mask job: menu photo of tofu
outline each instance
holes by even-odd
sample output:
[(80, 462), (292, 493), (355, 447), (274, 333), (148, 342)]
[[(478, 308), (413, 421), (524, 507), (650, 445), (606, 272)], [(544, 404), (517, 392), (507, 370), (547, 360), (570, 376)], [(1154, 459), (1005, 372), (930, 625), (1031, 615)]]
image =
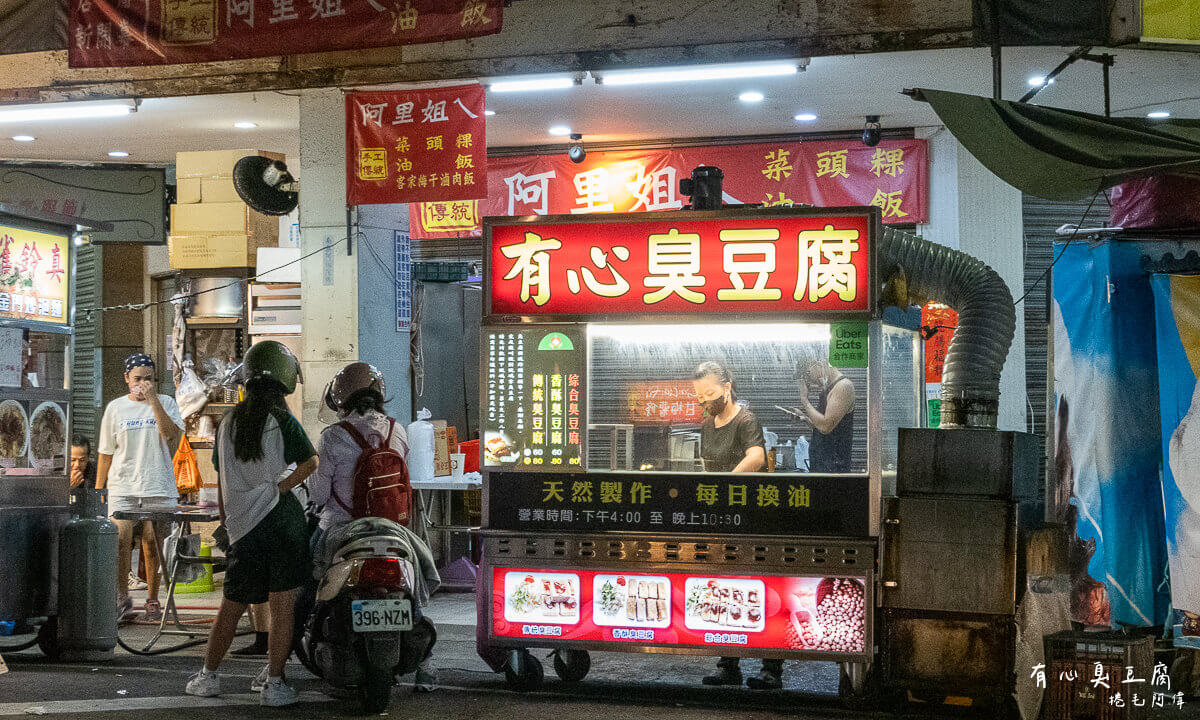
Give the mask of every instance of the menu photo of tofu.
[(611, 626), (649, 628), (668, 628), (671, 623), (671, 582), (667, 577), (620, 574), (599, 574), (593, 578), (593, 621), (598, 626)]
[(685, 582), (685, 626), (693, 630), (744, 630), (760, 633), (765, 627), (765, 585), (761, 580), (749, 579), (690, 577)]
[(558, 624), (577, 624), (580, 619), (580, 581), (577, 574), (529, 571), (525, 572), (508, 572), (505, 576), (505, 620), (512, 622), (532, 622)]

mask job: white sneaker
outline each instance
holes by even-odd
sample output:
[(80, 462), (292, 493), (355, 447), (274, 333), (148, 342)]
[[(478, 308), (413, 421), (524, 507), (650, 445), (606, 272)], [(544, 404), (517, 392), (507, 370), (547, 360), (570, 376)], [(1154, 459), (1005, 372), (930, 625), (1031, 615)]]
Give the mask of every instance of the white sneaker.
[(267, 684), (269, 677), (269, 666), (265, 665), (260, 672), (251, 683), (250, 688), (251, 692), (261, 692)]
[(130, 571), (128, 579), (128, 590), (144, 590), (148, 588), (146, 581), (142, 580), (139, 576)]
[(282, 679), (269, 679), (264, 685), (260, 693), (260, 705), (265, 706), (276, 707), (289, 705), (298, 701), (298, 692), (284, 683)]
[(202, 697), (212, 697), (220, 695), (220, 678), (217, 672), (202, 669), (191, 677), (186, 686), (185, 692), (190, 695)]

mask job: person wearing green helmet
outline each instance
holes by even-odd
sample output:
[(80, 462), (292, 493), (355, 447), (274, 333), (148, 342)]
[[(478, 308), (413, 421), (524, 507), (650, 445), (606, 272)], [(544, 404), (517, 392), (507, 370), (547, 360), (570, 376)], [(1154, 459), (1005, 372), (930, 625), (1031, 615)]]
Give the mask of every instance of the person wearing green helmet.
[(249, 605), (270, 602), (269, 661), (259, 680), (261, 705), (278, 706), (294, 703), (298, 693), (283, 682), (283, 669), (291, 650), (295, 593), (311, 573), (307, 526), (302, 508), (291, 490), (306, 480), (318, 467), (317, 453), (297, 420), (288, 412), (283, 398), (294, 391), (300, 374), (298, 361), (286, 347), (276, 341), (263, 341), (249, 348), (242, 363), (246, 396), (224, 417), (218, 430), (212, 458), (218, 470), (221, 522), (228, 536), (226, 579), (221, 607), (209, 636), (204, 666), (187, 684), (186, 693), (210, 698), (222, 692), (217, 670), (232, 641), (239, 618)]

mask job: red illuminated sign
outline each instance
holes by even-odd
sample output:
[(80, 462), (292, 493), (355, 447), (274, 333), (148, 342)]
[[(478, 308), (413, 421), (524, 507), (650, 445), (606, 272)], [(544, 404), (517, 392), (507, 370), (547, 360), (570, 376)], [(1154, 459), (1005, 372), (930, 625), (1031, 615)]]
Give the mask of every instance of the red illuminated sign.
[(641, 645), (766, 649), (809, 655), (861, 655), (867, 645), (866, 586), (863, 577), (823, 576), (793, 577), (565, 570), (492, 569), (492, 635), (498, 637)]
[(872, 219), (868, 214), (839, 214), (803, 216), (764, 214), (756, 216), (695, 219), (691, 216), (638, 215), (610, 221), (491, 224), (490, 297), (492, 314), (678, 314), (728, 312), (868, 312), (871, 307), (870, 255)]

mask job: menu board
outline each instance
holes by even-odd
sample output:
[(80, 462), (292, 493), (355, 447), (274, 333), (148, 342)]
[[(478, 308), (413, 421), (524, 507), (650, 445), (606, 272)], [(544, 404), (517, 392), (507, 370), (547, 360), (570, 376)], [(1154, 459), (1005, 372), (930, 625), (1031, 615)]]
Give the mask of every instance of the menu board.
[(800, 577), (670, 573), (662, 574), (628, 573), (613, 571), (554, 571), (512, 568), (493, 568), (491, 633), (497, 637), (529, 638), (682, 647), (743, 648), (778, 650), (799, 656), (843, 656), (864, 654), (868, 645), (866, 583), (861, 576), (804, 576)]
[(69, 323), (69, 275), (71, 243), (66, 236), (0, 225), (0, 318), (63, 324)]
[(52, 401), (4, 399), (0, 401), (0, 474), (40, 474), (61, 473), (65, 471), (67, 452), (67, 420), (63, 405)]
[(540, 326), (536, 328), (510, 328), (486, 331), (485, 335), (484, 444), (484, 466), (488, 468), (557, 471), (581, 471), (586, 425), (586, 389), (585, 385), (586, 345), (582, 328), (578, 326), (549, 327)]

